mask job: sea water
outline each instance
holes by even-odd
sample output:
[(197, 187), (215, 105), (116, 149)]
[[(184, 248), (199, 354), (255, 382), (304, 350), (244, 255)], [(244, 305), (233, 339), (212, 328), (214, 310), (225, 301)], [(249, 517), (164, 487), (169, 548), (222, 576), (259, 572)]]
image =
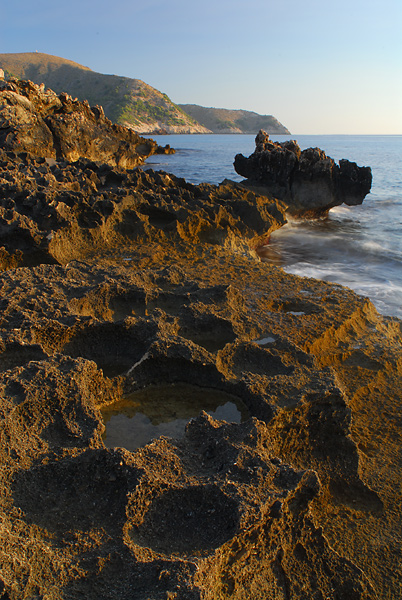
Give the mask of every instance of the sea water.
[[(361, 206), (349, 207), (342, 205), (331, 210), (326, 220), (291, 220), (282, 228), (271, 236), (270, 244), (265, 249), (263, 260), (279, 265), (287, 272), (342, 284), (371, 299), (379, 312), (388, 315), (402, 317), (402, 136), (355, 136), (333, 135), (311, 136), (303, 135), (295, 136), (270, 135), (271, 140), (296, 139), (302, 149), (310, 147), (319, 147), (337, 161), (344, 158), (363, 166), (370, 166), (373, 174), (372, 190)], [(249, 156), (255, 149), (254, 135), (176, 135), (158, 136), (154, 138), (162, 145), (169, 144), (176, 149), (176, 154), (149, 157), (147, 164), (150, 168), (167, 171), (196, 184), (203, 182), (218, 184), (225, 179), (240, 181), (244, 179), (234, 171), (233, 164), (234, 156), (239, 153)]]
[(155, 384), (138, 390), (105, 407), (102, 411), (105, 427), (105, 431), (103, 437), (106, 447), (123, 447), (131, 451), (136, 449), (161, 436), (180, 438), (184, 436), (187, 423), (198, 416), (203, 409), (215, 419), (235, 423), (240, 423), (249, 418), (248, 410), (239, 398), (221, 390), (212, 388), (205, 388), (183, 382), (166, 384)]

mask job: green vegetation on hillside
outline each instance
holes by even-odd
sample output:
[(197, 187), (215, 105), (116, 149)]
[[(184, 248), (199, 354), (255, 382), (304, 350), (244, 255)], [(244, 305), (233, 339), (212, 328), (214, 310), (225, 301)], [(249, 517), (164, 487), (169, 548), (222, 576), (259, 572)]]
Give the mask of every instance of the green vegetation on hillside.
[(114, 120), (118, 123), (128, 123), (135, 125), (142, 123), (149, 123), (160, 122), (169, 126), (185, 126), (189, 124), (197, 125), (196, 121), (184, 113), (184, 111), (174, 104), (166, 94), (155, 94), (155, 90), (149, 86), (139, 88), (136, 92), (133, 91), (129, 94), (124, 95), (123, 102), (116, 104), (114, 108)]
[(22, 79), (28, 79), (38, 84), (43, 83), (57, 93), (65, 92), (81, 100), (86, 99), (90, 105), (101, 105), (107, 117), (113, 122), (131, 127), (140, 133), (156, 131), (215, 133), (255, 133), (261, 128), (270, 133), (290, 133), (274, 117), (260, 115), (246, 111), (231, 111), (224, 109), (206, 108), (195, 105), (177, 105), (166, 95), (140, 80), (114, 75), (101, 74), (77, 63), (62, 58), (41, 53), (0, 54), (0, 66), (5, 72), (7, 78), (12, 76)]
[(101, 105), (107, 117), (115, 123), (131, 126), (140, 131), (144, 125), (150, 128), (154, 126), (159, 128), (181, 126), (188, 128), (198, 126), (197, 122), (171, 101), (169, 97), (140, 80), (121, 76), (96, 73), (81, 65), (61, 58), (39, 53), (26, 53), (24, 54), (0, 54), (0, 67), (4, 69), (7, 77), (12, 75), (24, 79), (29, 79), (35, 83), (43, 83), (57, 93), (66, 92), (80, 100), (87, 99), (90, 105)]
[(186, 113), (190, 115), (203, 125), (215, 133), (226, 132), (257, 133), (261, 128), (270, 133), (287, 134), (291, 133), (272, 115), (261, 115), (254, 112), (243, 110), (233, 110), (217, 108), (208, 108), (196, 105), (179, 105)]

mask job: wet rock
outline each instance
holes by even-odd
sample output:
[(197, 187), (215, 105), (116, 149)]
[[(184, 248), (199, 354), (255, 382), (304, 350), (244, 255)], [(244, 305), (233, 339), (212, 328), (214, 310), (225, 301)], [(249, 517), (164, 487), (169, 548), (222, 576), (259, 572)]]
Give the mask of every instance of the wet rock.
[(343, 203), (350, 205), (360, 205), (371, 189), (372, 177), (370, 167), (358, 167), (357, 164), (343, 159), (338, 164), (318, 148), (309, 148), (302, 151), (296, 141), (270, 142), (268, 134), (261, 130), (256, 136), (256, 150), (247, 158), (240, 154), (236, 155), (234, 165), (236, 172), (245, 177), (244, 185), (282, 200), (286, 203), (288, 212), (292, 215), (306, 217), (322, 217), (332, 208)]

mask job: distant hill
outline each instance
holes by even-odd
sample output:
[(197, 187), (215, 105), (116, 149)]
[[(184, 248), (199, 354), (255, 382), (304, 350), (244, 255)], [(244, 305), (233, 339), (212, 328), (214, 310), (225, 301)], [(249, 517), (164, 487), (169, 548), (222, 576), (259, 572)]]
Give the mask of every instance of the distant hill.
[(5, 72), (6, 77), (13, 76), (22, 79), (28, 79), (38, 84), (42, 84), (58, 93), (65, 92), (81, 100), (87, 99), (90, 105), (101, 105), (106, 115), (111, 121), (131, 128), (141, 134), (176, 133), (257, 133), (261, 128), (270, 133), (289, 133), (287, 129), (271, 116), (263, 116), (249, 111), (206, 108), (195, 105), (177, 105), (165, 94), (138, 79), (98, 73), (87, 67), (66, 59), (42, 53), (0, 53), (0, 66)]
[(0, 54), (0, 66), (5, 72), (6, 76), (13, 76), (23, 79), (28, 79), (38, 84), (43, 83), (57, 93), (65, 92), (81, 100), (86, 99), (92, 105), (101, 105), (107, 117), (113, 122), (128, 126), (140, 133), (210, 133), (207, 129), (195, 122), (193, 118), (187, 115), (164, 94), (140, 80), (114, 75), (101, 74), (77, 63), (59, 57), (33, 52), (34, 53)]
[(179, 104), (180, 108), (185, 112), (214, 133), (247, 133), (252, 134), (256, 133), (261, 129), (265, 130), (267, 133), (290, 134), (289, 130), (280, 123), (276, 118), (271, 115), (261, 115), (254, 112), (243, 110), (233, 110), (218, 108), (208, 108), (192, 104)]

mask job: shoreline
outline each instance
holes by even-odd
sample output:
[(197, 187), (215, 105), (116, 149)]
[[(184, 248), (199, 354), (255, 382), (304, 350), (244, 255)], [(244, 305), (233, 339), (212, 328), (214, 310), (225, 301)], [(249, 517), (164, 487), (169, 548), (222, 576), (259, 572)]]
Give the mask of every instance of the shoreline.
[[(257, 260), (254, 249), (284, 224), (286, 204), (227, 179), (219, 185), (193, 184), (166, 172), (125, 169), (81, 157), (75, 162), (1, 150), (0, 155), (0, 302), (0, 481), (0, 591), (11, 600), (42, 597), (52, 600), (83, 597), (92, 600), (137, 597), (184, 600), (239, 600), (259, 594), (303, 600), (320, 595), (367, 600), (396, 595), (402, 576), (398, 547), (401, 536), (401, 427), (395, 416), (400, 413), (402, 321), (378, 314), (371, 302), (343, 286), (289, 274)], [(158, 436), (134, 450), (104, 446), (104, 413), (149, 392), (154, 422), (164, 421), (170, 386), (176, 386), (174, 413), (196, 402), (201, 405), (179, 436)], [(233, 398), (246, 407), (248, 416), (240, 424), (207, 413), (217, 394)]]
[[(394, 437), (400, 434), (390, 415), (400, 406), (400, 372), (395, 368), (401, 341), (401, 321), (380, 316), (368, 300), (341, 286), (287, 274), (281, 269), (256, 262), (234, 237), (212, 245), (202, 221), (181, 222), (174, 244), (171, 231), (173, 223), (166, 209), (146, 209), (150, 191), (155, 195), (160, 185), (159, 203), (181, 184), (184, 192), (203, 196), (200, 211), (206, 208), (207, 193), (225, 205), (238, 187), (194, 186), (163, 173), (126, 172), (128, 190), (136, 189), (136, 200), (122, 196), (122, 174), (110, 168), (102, 188), (104, 207), (115, 196), (114, 217), (105, 214), (97, 224), (95, 202), (92, 217), (84, 197), (74, 196), (75, 215), (70, 230), (55, 232), (47, 245), (64, 264), (42, 264), (9, 269), (0, 274), (2, 309), (0, 368), (1, 407), (6, 417), (2, 432), (12, 443), (2, 447), (3, 519), (7, 554), (0, 555), (1, 578), (17, 599), (22, 596), (23, 573), (35, 568), (37, 586), (42, 594), (83, 594), (89, 599), (102, 596), (106, 580), (108, 593), (117, 596), (146, 578), (148, 596), (162, 589), (183, 600), (203, 594), (231, 598), (232, 590), (221, 585), (228, 577), (241, 593), (251, 594), (249, 571), (253, 570), (253, 584), (271, 594), (278, 544), (283, 550), (282, 564), (293, 598), (306, 598), (298, 592), (301, 564), (308, 587), (319, 563), (327, 573), (309, 592), (329, 586), (364, 600), (397, 588), (400, 571), (388, 546), (377, 545), (385, 530), (390, 538), (399, 537), (399, 523), (390, 518), (398, 512), (398, 467), (392, 461), (393, 443), (385, 444), (378, 423)], [(235, 396), (245, 404), (251, 418), (239, 424), (216, 420), (203, 412), (189, 423), (183, 438), (160, 437), (133, 451), (105, 447), (101, 437), (105, 426), (99, 410), (148, 385), (189, 383)], [(81, 575), (66, 574), (62, 564), (85, 560), (93, 554), (104, 566)], [(395, 576), (373, 580), (367, 573), (382, 572), (384, 560)], [(77, 164), (64, 167), (66, 181), (79, 173)], [(232, 560), (241, 546), (245, 550), (252, 561)], [(137, 222), (137, 237), (128, 243), (126, 224), (131, 228)], [(302, 543), (310, 558), (295, 558), (296, 546)], [(10, 527), (19, 533), (17, 546), (5, 533)], [(96, 257), (86, 253), (97, 238), (99, 243)], [(26, 545), (33, 545), (37, 559), (24, 554)], [(58, 215), (71, 219), (73, 214), (59, 205)], [(116, 233), (127, 236), (116, 247)], [(365, 555), (359, 552), (362, 544), (371, 549)], [(21, 565), (17, 574), (12, 570), (15, 560)], [(289, 528), (295, 531), (296, 539), (288, 537)], [(139, 214), (145, 219), (138, 230)]]

